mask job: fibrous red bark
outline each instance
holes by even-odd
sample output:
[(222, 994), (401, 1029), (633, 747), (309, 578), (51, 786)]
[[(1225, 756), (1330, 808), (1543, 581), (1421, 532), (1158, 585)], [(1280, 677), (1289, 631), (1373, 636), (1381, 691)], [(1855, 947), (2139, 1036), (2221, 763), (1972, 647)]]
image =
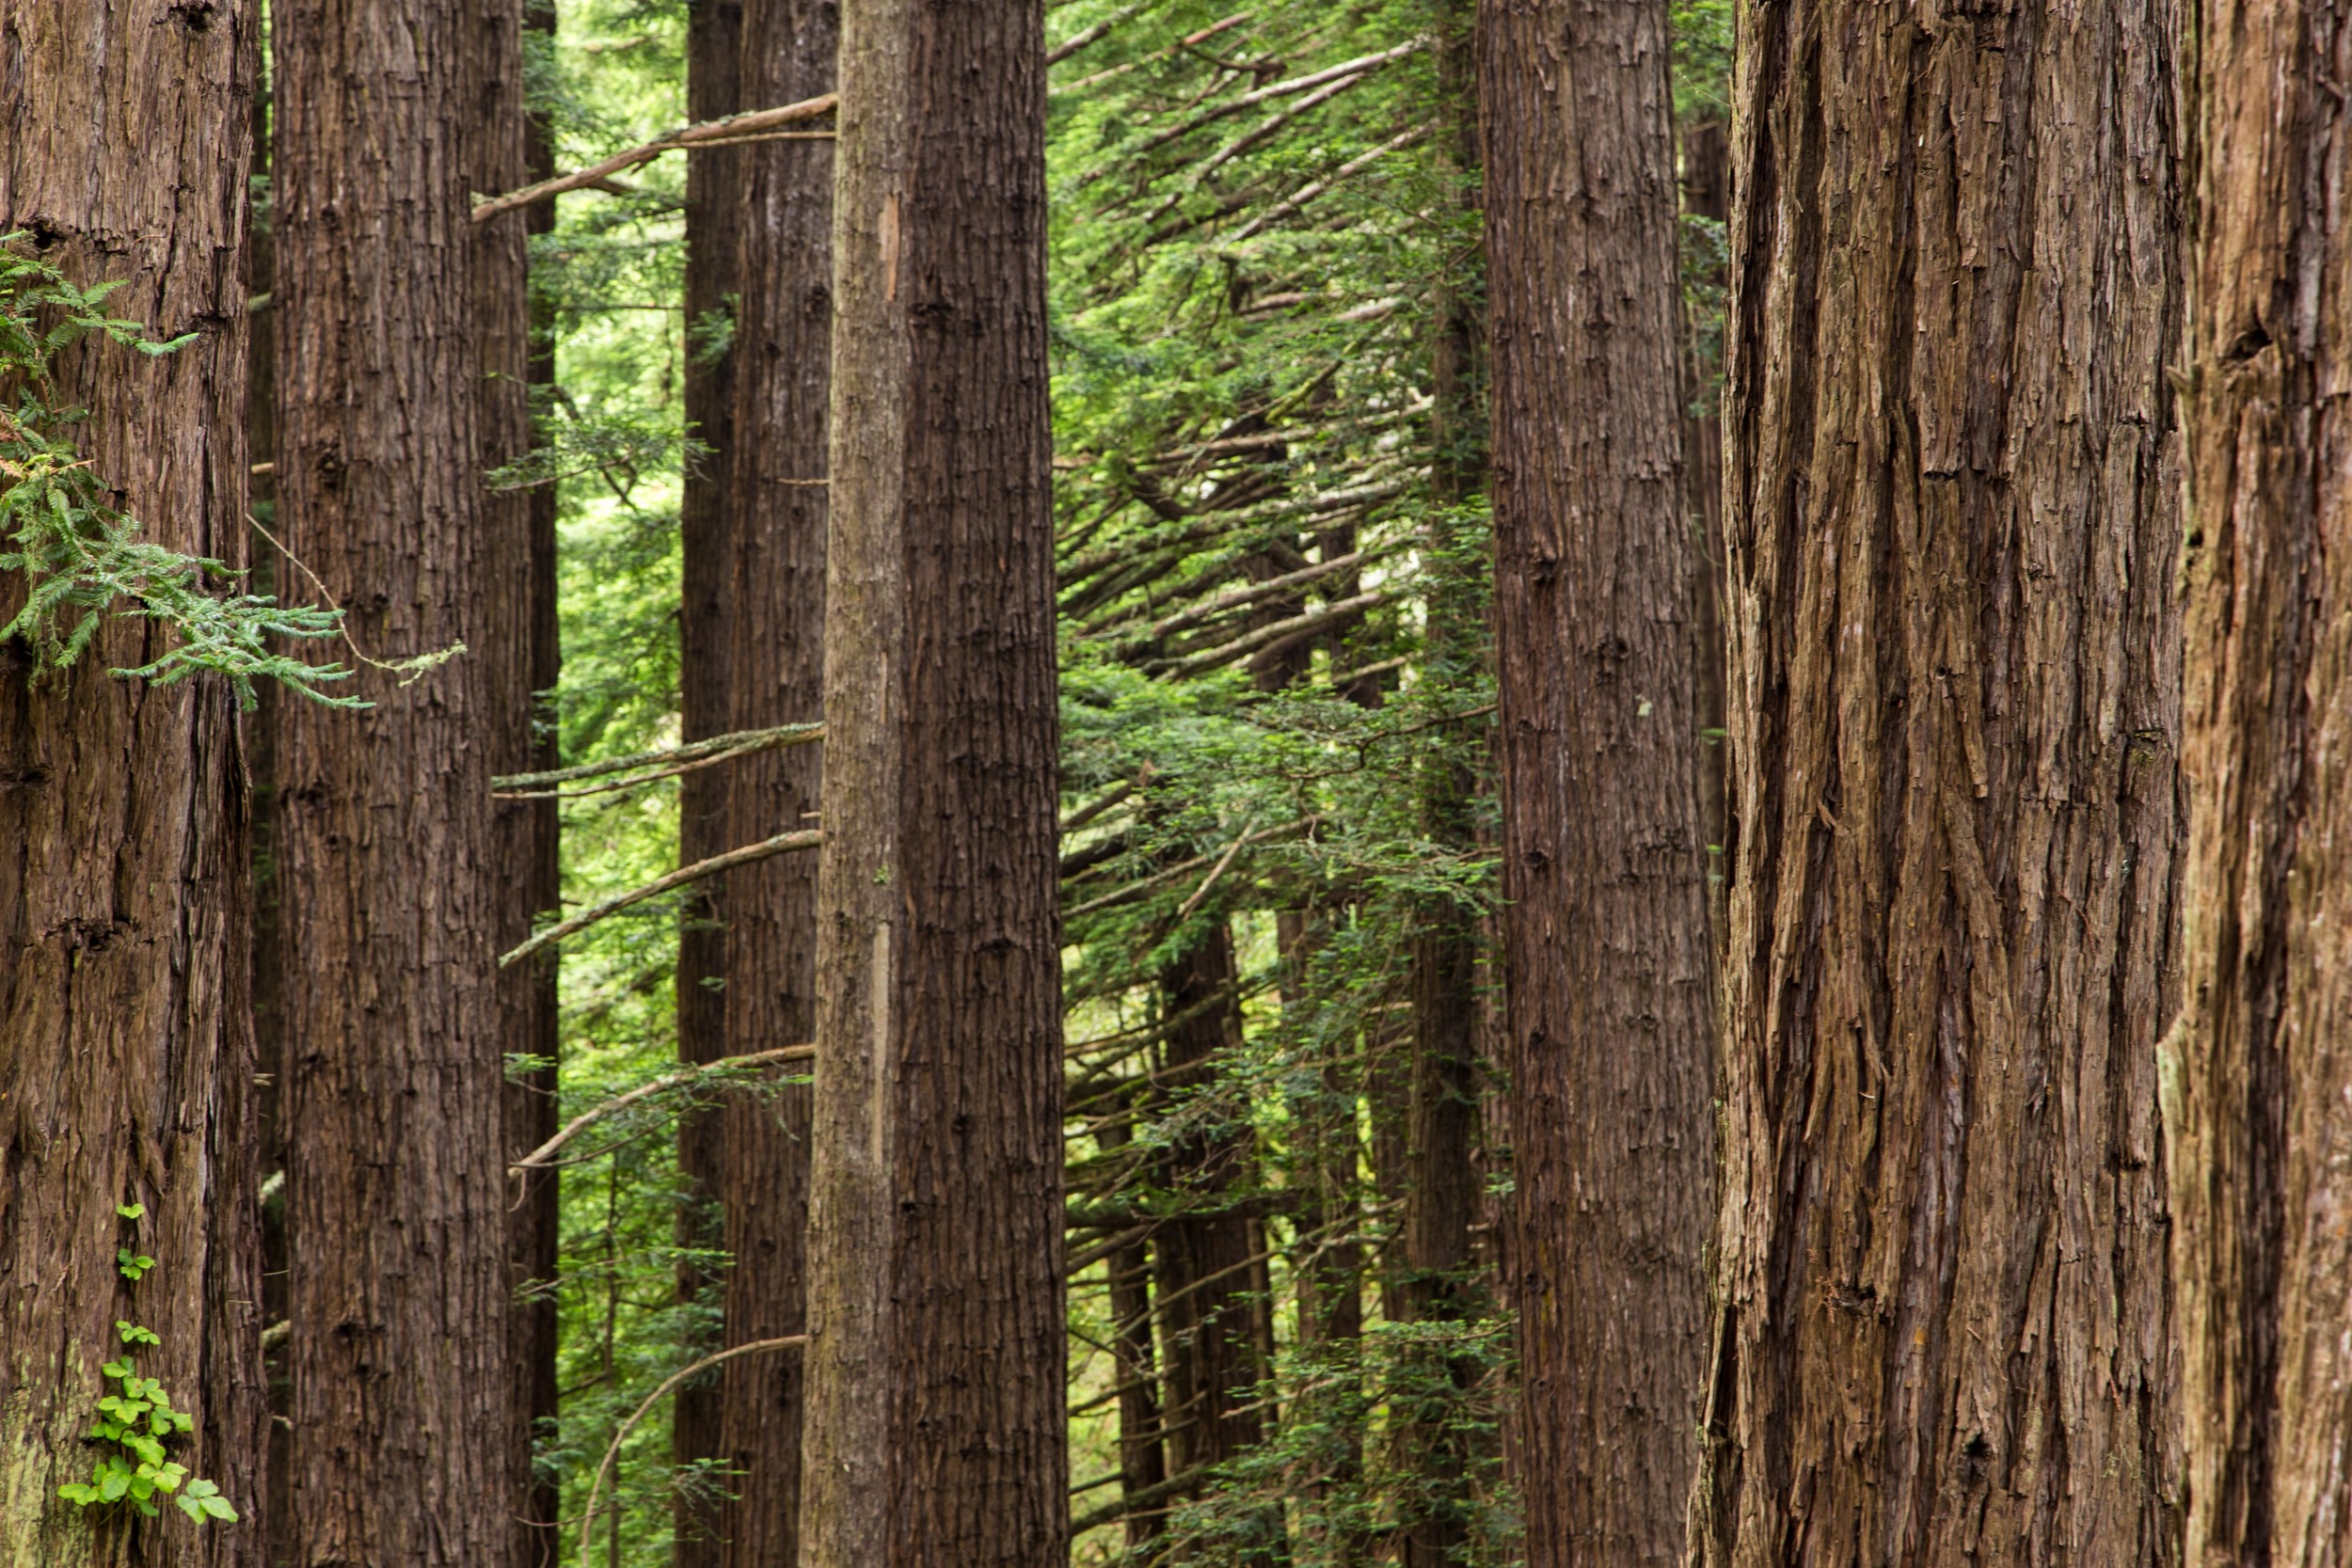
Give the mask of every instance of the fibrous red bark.
[(1676, 192), (1664, 1), (1591, 6), (1562, 0), (1485, 0), (1480, 57), (1491, 337), (1504, 958), (1510, 982), (1507, 1062), (1516, 1187), (1507, 1284), (1521, 1322), (1522, 1414), (1511, 1436), (1532, 1565), (1664, 1563), (1679, 1557), (1704, 1351), (1703, 1247), (1710, 1190), (1712, 1018), (1692, 639), (1688, 628), (1692, 541), (1682, 515)]
[[(246, 817), (238, 715), (230, 690), (209, 680), (156, 690), (106, 673), (155, 658), (170, 634), (156, 622), (112, 618), (71, 673), (32, 679), (22, 644), (0, 645), (0, 1560), (31, 1565), (243, 1563), (261, 1534), (262, 1434), (255, 1068), (250, 1022)], [(84, 448), (150, 541), (237, 564), (246, 558), (245, 208), (255, 8), (240, 3), (159, 8), (127, 0), (0, 0), (0, 232), (20, 231), (75, 284), (127, 279), (106, 309), (195, 341), (161, 359), (88, 342), (64, 356), (57, 389), (90, 410)], [(108, 1386), (98, 1369), (120, 1351), (117, 1319), (151, 1328), (162, 1343), (133, 1354), (197, 1425), (177, 1457), (218, 1486), (247, 1522), (201, 1531), (177, 1513), (135, 1530), (124, 1509), (86, 1510), (57, 1497), (59, 1484), (88, 1481), (97, 1451), (82, 1440)], [(136, 1285), (118, 1273), (117, 1248), (129, 1243), (158, 1262)], [(0, 578), (0, 619), (23, 603), (21, 582)]]
[(2352, 1399), (2344, 1326), (2352, 1303), (2344, 1104), (2352, 1086), (2352, 946), (2347, 946), (2344, 845), (2352, 829), (2352, 759), (2344, 748), (2352, 698), (2352, 561), (2337, 546), (2352, 516), (2342, 394), (2352, 372), (2352, 235), (2341, 197), (2352, 166), (2352, 132), (2342, 92), (2352, 59), (2352, 22), (2341, 6), (2223, 0), (2204, 7), (2195, 108), (2199, 229), (2189, 329), (2186, 772), (2192, 807), (2185, 882), (2185, 1014), (2164, 1075), (2180, 1325), (2187, 1562), (2322, 1568), (2352, 1562)]
[(1693, 1506), (1694, 1558), (1707, 1564), (2140, 1564), (2169, 1560), (2173, 1493), (2164, 1142), (2157, 1121), (2156, 1041), (2170, 1013), (2179, 816), (2178, 445), (2166, 370), (2179, 348), (2181, 283), (2170, 8), (2030, 3), (1985, 12), (1806, 0), (1746, 12), (1737, 83), (1725, 436), (1732, 843), (1725, 981), (1724, 1149), (1706, 1471)]

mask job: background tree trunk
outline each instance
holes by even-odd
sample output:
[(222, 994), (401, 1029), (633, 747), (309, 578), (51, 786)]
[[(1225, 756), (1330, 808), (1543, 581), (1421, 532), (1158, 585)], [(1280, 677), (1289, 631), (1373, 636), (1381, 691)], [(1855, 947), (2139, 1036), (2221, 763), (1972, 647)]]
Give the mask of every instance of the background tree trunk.
[[(482, 656), (494, 660), (488, 736), (498, 774), (551, 768), (553, 730), (538, 731), (535, 692), (555, 683), (551, 486), (486, 494), (481, 519), (494, 563), (483, 582), (494, 641)], [(554, 1413), (556, 1327), (555, 1299), (530, 1289), (533, 1280), (552, 1280), (559, 1240), (554, 1172), (517, 1182), (509, 1199), (507, 1287), (515, 1383), (507, 1456), (513, 1468), (512, 1568), (552, 1568), (548, 1491), (534, 1485), (531, 1449), (538, 1417)], [(530, 299), (528, 235), (552, 227), (552, 200), (474, 229), (474, 327), (479, 342), (479, 472), (522, 460), (534, 440), (529, 389), (539, 354)], [(526, 0), (486, 0), (472, 9), (470, 184), (476, 193), (492, 194), (523, 186), (552, 150), (525, 111), (520, 28), (544, 24), (526, 15)], [(501, 900), (495, 943), (501, 953), (530, 939), (536, 918), (561, 902), (557, 802), (548, 800), (496, 802), (493, 847)], [(558, 1049), (557, 958), (550, 951), (498, 975), (501, 1053), (554, 1059)], [(510, 1077), (503, 1086), (503, 1148), (511, 1160), (536, 1148), (556, 1130), (552, 1068)]]
[(826, 842), (820, 861), (817, 1087), (812, 1176), (809, 1387), (803, 1453), (803, 1561), (809, 1568), (1041, 1568), (1065, 1560), (1069, 1522), (1064, 1380), (1055, 621), (1045, 319), (1042, 11), (1038, 0), (977, 8), (878, 0), (847, 10), (840, 46), (826, 633)]
[[(733, 354), (731, 578), (725, 624), (731, 730), (808, 721), (822, 713), (825, 489), (826, 412), (831, 331), (832, 142), (798, 139), (746, 149), (735, 285), (739, 294)], [(733, 1261), (723, 1286), (723, 1337), (728, 1345), (802, 1332), (805, 1322), (805, 1235), (811, 1103), (807, 1084), (738, 1093), (723, 1111), (723, 1242)], [(740, 1053), (811, 1040), (816, 1024), (817, 857), (785, 854), (730, 873), (725, 893), (723, 1053)], [(737, 1502), (720, 1513), (726, 1568), (762, 1568), (797, 1561), (803, 1360), (790, 1354), (737, 1358), (720, 1373), (722, 1451), (736, 1470)], [(744, 9), (739, 86), (746, 109), (803, 101), (832, 89), (838, 13), (826, 0), (750, 0)], [(817, 824), (823, 749), (803, 745), (763, 752), (730, 765), (729, 843), (739, 845)]]
[[(1486, 1294), (1468, 1275), (1484, 1188), (1475, 1166), (1482, 1076), (1478, 1053), (1478, 913), (1449, 897), (1422, 900), (1411, 946), (1412, 1068), (1408, 1095), (1407, 1171), (1401, 1231), (1405, 1259), (1403, 1302), (1417, 1323), (1457, 1323), (1480, 1314)], [(1449, 277), (1438, 293), (1432, 358), (1432, 499), (1445, 507), (1462, 507), (1487, 483), (1487, 429), (1480, 408), (1479, 351), (1486, 332), (1479, 290)], [(1431, 1400), (1422, 1418), (1407, 1421), (1403, 1446), (1422, 1475), (1424, 1501), (1406, 1520), (1403, 1560), (1408, 1568), (1454, 1568), (1469, 1546), (1466, 1431), (1442, 1400)], [(1475, 8), (1469, 0), (1447, 0), (1436, 43), (1441, 108), (1451, 120), (1439, 164), (1459, 211), (1475, 214), (1479, 204), (1478, 88), (1473, 56)], [(1450, 563), (1435, 567), (1429, 593), (1427, 668), (1433, 680), (1462, 685), (1487, 655), (1480, 581)], [(1434, 843), (1465, 854), (1475, 847), (1476, 773), (1442, 752), (1420, 764), (1422, 829)], [(1455, 1357), (1422, 1372), (1465, 1389), (1478, 1373), (1474, 1366)], [(1449, 515), (1439, 525), (1458, 548), (1457, 522)]]
[(518, 6), (495, 13), (446, 0), (292, 0), (277, 9), (281, 536), (350, 612), (349, 630), (364, 650), (408, 657), (464, 641), (469, 651), (412, 682), (370, 669), (351, 688), (377, 705), (356, 714), (289, 703), (282, 742), (282, 920), (289, 972), (303, 978), (285, 997), (294, 1444), (292, 1494), (299, 1563), (396, 1562), (406, 1568), (473, 1568), (512, 1559), (517, 1510), (503, 1114), (505, 1019), (494, 964), (513, 908), (489, 784), (514, 727), (512, 641), (528, 630), (503, 617), (498, 586), (524, 574), (523, 535), (485, 500), (480, 471), (505, 427), (483, 407), (484, 346), (470, 318), (481, 298), (470, 198), (508, 154), (481, 146), (479, 93), (515, 73)]
[[(71, 676), (31, 682), (22, 644), (0, 644), (0, 1560), (28, 1564), (222, 1564), (247, 1561), (258, 1540), (263, 1452), (254, 1041), (250, 1031), (246, 816), (238, 721), (230, 691), (212, 678), (156, 691), (105, 673), (155, 658), (167, 635), (155, 622), (110, 619)], [(235, 563), (246, 560), (244, 221), (255, 11), (243, 4), (156, 15), (125, 0), (0, 0), (0, 232), (21, 230), (77, 285), (127, 278), (107, 309), (198, 341), (158, 360), (101, 342), (69, 352), (58, 391), (91, 409), (85, 449), (151, 541)], [(88, 1480), (96, 1453), (81, 1440), (106, 1388), (98, 1369), (118, 1352), (117, 1319), (144, 1323), (162, 1340), (136, 1359), (197, 1421), (182, 1457), (247, 1515), (243, 1525), (207, 1529), (135, 1527), (60, 1501), (57, 1485)], [(132, 1241), (160, 1263), (135, 1286), (119, 1275), (115, 1250)], [(20, 578), (0, 578), (0, 619), (23, 603)], [(146, 1205), (134, 1227), (115, 1207)]]
[[(1264, 1438), (1256, 1390), (1268, 1370), (1258, 1353), (1251, 1305), (1253, 1247), (1248, 1216), (1237, 1211), (1178, 1219), (1161, 1227), (1154, 1239), (1161, 1328), (1167, 1361), (1163, 1419), (1173, 1475), (1229, 1460)], [(1219, 1061), (1240, 1043), (1241, 1013), (1234, 990), (1237, 975), (1230, 925), (1220, 916), (1191, 953), (1171, 964), (1161, 977), (1164, 1016), (1184, 1020), (1167, 1034), (1162, 1080), (1177, 1089), (1198, 1091), (1213, 1082)], [(1251, 1154), (1249, 1129), (1192, 1132), (1170, 1142), (1162, 1164), (1162, 1181), (1185, 1204), (1215, 1210), (1232, 1189), (1247, 1187)]]
[(1523, 1410), (1514, 1437), (1531, 1565), (1667, 1562), (1679, 1558), (1704, 1347), (1703, 1244), (1708, 1203), (1712, 1021), (1689, 599), (1692, 539), (1682, 512), (1676, 191), (1664, 0), (1593, 8), (1557, 0), (1485, 0), (1481, 54), (1492, 356), (1503, 878), (1516, 1187), (1511, 1283), (1522, 1325)]
[[(518, 1520), (516, 1568), (555, 1568), (560, 1543), (561, 1485), (554, 1474), (541, 1474), (532, 1460), (535, 1441), (557, 1416), (559, 1309), (552, 1283), (558, 1272), (561, 1237), (559, 1172), (534, 1172), (516, 1196), (510, 1228), (510, 1275), (517, 1290), (515, 1349), (521, 1463), (529, 1466)], [(523, 668), (509, 673), (520, 689), (507, 693), (523, 729), (512, 739), (526, 759), (516, 771), (546, 771), (559, 766), (558, 730), (548, 701), (562, 675), (557, 572), (559, 495), (554, 485), (540, 485), (521, 493), (519, 503), (526, 565), (506, 613), (530, 629)], [(516, 1077), (507, 1089), (507, 1148), (517, 1156), (539, 1147), (557, 1131), (560, 1031), (557, 961), (553, 953), (522, 970), (501, 976), (507, 1000), (509, 1052), (538, 1057), (545, 1065)], [(509, 834), (516, 915), (525, 936), (537, 914), (557, 909), (561, 900), (561, 816), (557, 800), (507, 803), (501, 816), (501, 832)], [(553, 231), (557, 206), (551, 198), (524, 209), (523, 269), (500, 280), (527, 297), (497, 302), (530, 324), (521, 384), (491, 393), (519, 403), (520, 436), (534, 441), (528, 388), (551, 387), (556, 375), (554, 312), (529, 289), (528, 239)], [(518, 182), (535, 182), (554, 174), (553, 130), (543, 114), (525, 114), (519, 81), (505, 103), (483, 109), (512, 114), (523, 122), (524, 164)], [(523, 26), (551, 44), (557, 28), (556, 0), (523, 0)]]
[(2219, 0), (2204, 8), (2196, 121), (2200, 243), (2189, 331), (2191, 505), (2186, 558), (2189, 665), (2184, 764), (2193, 802), (2186, 868), (2185, 1013), (2166, 1083), (2186, 1454), (2187, 1561), (2312, 1568), (2352, 1562), (2352, 1496), (2343, 1463), (2352, 1438), (2344, 1323), (2352, 1309), (2352, 1254), (2341, 1217), (2348, 1196), (2344, 1101), (2352, 1085), (2352, 948), (2347, 947), (2343, 842), (2352, 828), (2352, 772), (2344, 751), (2343, 718), (2352, 707), (2352, 563), (2340, 546), (2352, 514), (2341, 393), (2352, 366), (2344, 188), (2352, 144), (2341, 87), (2352, 74), (2352, 24), (2341, 7)]
[(1745, 12), (1737, 100), (1726, 434), (1733, 843), (1725, 988), (1726, 1112), (1707, 1470), (1694, 1504), (1695, 1558), (1708, 1564), (2138, 1564), (2171, 1560), (2165, 1158), (2156, 1117), (2156, 1041), (2171, 1006), (2181, 643), (2169, 579), (2179, 537), (2173, 404), (2164, 377), (2181, 331), (2170, 11), (2159, 2), (2083, 8), (2042, 2), (1948, 19), (1838, 0)]
[[(727, 148), (687, 154), (684, 307), (688, 345), (683, 386), (687, 428), (709, 451), (686, 465), (681, 509), (680, 703), (682, 738), (690, 742), (730, 731), (732, 626), (735, 329), (748, 150)], [(727, 1055), (727, 899), (734, 879), (723, 877), (697, 881), (681, 898), (675, 1002), (679, 1055), (691, 1064)], [(687, 117), (696, 123), (750, 108), (739, 88), (744, 0), (692, 0), (687, 17)], [(681, 1245), (702, 1252), (724, 1246), (725, 1115), (708, 1108), (689, 1110), (680, 1121), (678, 1160), (686, 1198), (678, 1233)], [(679, 863), (691, 863), (733, 848), (727, 807), (735, 768), (723, 766), (691, 770), (679, 780)], [(722, 1380), (712, 1377), (689, 1385), (675, 1397), (671, 1443), (677, 1463), (726, 1458)], [(723, 1555), (724, 1499), (701, 1486), (677, 1496), (673, 1568), (719, 1568)], [(712, 1305), (723, 1283), (690, 1258), (679, 1270), (680, 1296)]]

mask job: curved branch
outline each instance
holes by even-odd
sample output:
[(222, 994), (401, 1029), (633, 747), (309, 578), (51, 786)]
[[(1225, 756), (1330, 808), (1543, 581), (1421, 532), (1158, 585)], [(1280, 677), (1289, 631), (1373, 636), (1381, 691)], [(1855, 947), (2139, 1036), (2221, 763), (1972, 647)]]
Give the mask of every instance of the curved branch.
[(628, 907), (680, 886), (782, 852), (815, 847), (823, 842), (822, 830), (805, 830), (787, 833), (695, 863), (599, 903), (535, 936), (500, 958), (499, 968), (505, 969), (572, 936)]
[(750, 1354), (805, 1346), (806, 1335), (796, 1335), (755, 1341), (732, 1347), (697, 1361), (671, 1376), (640, 1404), (616, 1431), (594, 1476), (583, 1516), (580, 1560), (587, 1563), (592, 1558), (594, 1547), (592, 1532), (603, 1481), (612, 1466), (627, 1437), (659, 1402), (690, 1378), (731, 1359)]
[(587, 1127), (651, 1096), (723, 1071), (772, 1063), (814, 1058), (816, 1048), (813, 1044), (803, 1044), (730, 1056), (664, 1075), (604, 1101), (574, 1118), (548, 1140), (509, 1167), (509, 1175), (522, 1175), (526, 1170), (545, 1166), (561, 1148)]
[(588, 167), (477, 202), (471, 215), (477, 223), (567, 191), (585, 188), (644, 164), (668, 150), (742, 139), (778, 126), (828, 114), (837, 105), (837, 96), (830, 93), (791, 104), (739, 114), (682, 128)]

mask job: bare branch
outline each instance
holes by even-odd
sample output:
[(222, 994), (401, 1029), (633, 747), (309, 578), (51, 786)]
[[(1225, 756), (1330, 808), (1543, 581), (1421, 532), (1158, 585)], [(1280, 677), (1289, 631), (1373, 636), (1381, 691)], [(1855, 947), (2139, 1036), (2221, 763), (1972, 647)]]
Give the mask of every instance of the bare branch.
[(786, 833), (693, 863), (602, 902), (542, 932), (500, 958), (499, 964), (502, 970), (552, 946), (622, 910), (682, 885), (783, 852), (815, 847), (823, 842), (822, 830), (804, 830)]
[(567, 191), (585, 188), (644, 164), (669, 150), (750, 139), (758, 133), (834, 111), (838, 97), (830, 93), (791, 104), (740, 114), (685, 127), (586, 168), (480, 201), (473, 207), (472, 219), (477, 223)]
[(812, 1059), (816, 1051), (814, 1044), (800, 1044), (727, 1057), (665, 1074), (604, 1101), (575, 1117), (548, 1140), (508, 1168), (511, 1176), (548, 1164), (559, 1150), (587, 1127), (650, 1097), (718, 1074), (771, 1063)]
[(1313, 632), (1355, 616), (1388, 600), (1391, 595), (1381, 590), (1374, 590), (1335, 602), (1321, 609), (1264, 626), (1224, 643), (1172, 663), (1160, 673), (1162, 679), (1175, 679), (1211, 670), (1272, 644)]
[(530, 789), (646, 768), (743, 754), (772, 747), (821, 741), (824, 733), (822, 723), (806, 723), (727, 734), (676, 747), (653, 750), (613, 759), (542, 772), (499, 776), (492, 779), (493, 788), (503, 791)]

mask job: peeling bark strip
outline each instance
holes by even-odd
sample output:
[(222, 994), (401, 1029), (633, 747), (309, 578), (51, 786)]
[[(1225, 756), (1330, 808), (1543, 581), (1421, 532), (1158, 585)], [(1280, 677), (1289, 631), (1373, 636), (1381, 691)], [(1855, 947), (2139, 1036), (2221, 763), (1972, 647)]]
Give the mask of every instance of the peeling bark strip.
[(2352, 76), (2352, 18), (2344, 5), (2216, 0), (2205, 8), (2197, 119), (2201, 245), (2190, 328), (2191, 515), (2186, 555), (2189, 666), (2185, 768), (2193, 786), (2185, 944), (2187, 1007), (2167, 1074), (2186, 1448), (2187, 1562), (2326, 1568), (2352, 1563), (2352, 1356), (2344, 1337), (2352, 1296), (2346, 1097), (2352, 1085), (2352, 895), (2341, 846), (2352, 832), (2352, 480), (2342, 403), (2352, 370), (2352, 226), (2342, 208), (2352, 148), (2342, 87)]
[(2149, 1564), (2170, 1560), (2165, 1155), (2157, 1123), (2156, 1043), (2174, 999), (2169, 940), (2177, 890), (2179, 638), (2170, 584), (2178, 538), (2175, 417), (2164, 372), (2181, 331), (2171, 9), (2165, 0), (1968, 10), (1845, 0), (1778, 0), (1741, 13), (1725, 427), (1732, 852), (1725, 982), (1724, 1146), (1706, 1467), (1693, 1500), (1694, 1560), (1705, 1564)]
[(463, 641), (471, 651), (410, 686), (371, 670), (351, 684), (377, 705), (360, 714), (282, 704), (282, 924), (290, 984), (285, 1000), (293, 1397), (292, 1502), (298, 1563), (479, 1568), (512, 1560), (519, 1510), (509, 1280), (502, 1007), (495, 963), (500, 934), (513, 927), (514, 836), (498, 832), (490, 778), (525, 755), (507, 742), (529, 616), (503, 613), (496, 583), (525, 572), (526, 513), (485, 503), (480, 477), (511, 413), (484, 408), (485, 341), (473, 320), (488, 227), (470, 223), (468, 200), (516, 150), (481, 137), (480, 94), (518, 72), (520, 0), (281, 0), (272, 8), (278, 66), (277, 239), (280, 414), (278, 473), (285, 539), (349, 611), (363, 644), (416, 653)]
[[(158, 625), (113, 619), (71, 677), (30, 688), (22, 649), (0, 645), (0, 1562), (29, 1564), (223, 1565), (247, 1560), (258, 1538), (264, 1410), (259, 1374), (260, 1296), (243, 762), (232, 698), (214, 680), (154, 692), (104, 673), (157, 656)], [(230, 0), (163, 15), (135, 0), (0, 0), (0, 231), (31, 229), (74, 282), (129, 278), (107, 309), (199, 341), (160, 360), (93, 343), (62, 366), (60, 392), (92, 409), (86, 448), (156, 544), (236, 563), (246, 558), (244, 207), (255, 7)], [(103, 1386), (97, 1369), (117, 1352), (116, 1319), (144, 1323), (163, 1339), (138, 1360), (198, 1421), (183, 1457), (246, 1515), (245, 1524), (197, 1530), (176, 1512), (132, 1544), (55, 1496), (60, 1482), (87, 1481), (95, 1451), (82, 1441)], [(131, 1237), (115, 1205), (144, 1202), (137, 1241), (160, 1264), (134, 1288), (118, 1275), (115, 1251)], [(0, 584), (0, 620), (20, 603), (14, 575)]]
[(1492, 436), (1506, 964), (1512, 977), (1507, 1046), (1517, 1182), (1509, 1280), (1522, 1327), (1523, 1406), (1512, 1446), (1531, 1565), (1669, 1563), (1679, 1557), (1704, 1357), (1704, 1246), (1709, 1190), (1712, 1012), (1688, 592), (1692, 546), (1681, 514), (1676, 188), (1665, 0), (1486, 0), (1480, 8), (1494, 420)]
[(1056, 665), (1045, 316), (1042, 5), (1037, 0), (946, 6), (906, 0), (855, 0), (841, 11), (825, 631), (825, 844), (820, 858), (802, 1554), (805, 1568), (1046, 1568), (1067, 1558), (1058, 961)]

